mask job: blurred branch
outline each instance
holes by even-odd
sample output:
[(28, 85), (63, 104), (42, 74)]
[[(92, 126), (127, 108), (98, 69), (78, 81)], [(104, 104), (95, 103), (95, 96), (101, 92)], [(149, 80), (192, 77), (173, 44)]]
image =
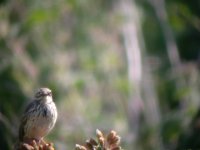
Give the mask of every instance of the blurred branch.
[(124, 20), (122, 21), (124, 21), (122, 25), (122, 34), (124, 42), (124, 47), (126, 52), (127, 58), (128, 74), (130, 91), (129, 95), (128, 110), (131, 129), (133, 132), (135, 140), (137, 139), (138, 130), (139, 128), (140, 120), (143, 104), (141, 96), (141, 90), (142, 70), (141, 49), (139, 39), (139, 35), (138, 30), (140, 32), (138, 22), (139, 24), (139, 15), (135, 6), (134, 8), (134, 3), (130, 0), (119, 0), (118, 6), (121, 14)]
[(197, 16), (192, 15), (188, 15), (182, 11), (179, 7), (176, 6), (174, 9), (178, 17), (180, 17), (183, 21), (184, 19), (184, 22), (196, 29), (199, 33), (200, 31), (200, 18)]
[[(119, 4), (121, 13), (125, 19), (124, 23), (123, 21), (122, 33), (124, 41), (125, 50), (127, 55), (129, 80), (130, 86), (130, 94), (128, 106), (129, 110), (129, 117), (131, 128), (135, 137), (134, 141), (137, 139), (140, 123), (140, 118), (144, 107), (145, 107), (144, 112), (149, 129), (153, 129), (153, 133), (151, 137), (155, 143), (150, 145), (154, 148), (158, 148), (163, 149), (162, 143), (160, 139), (160, 131), (158, 127), (160, 124), (160, 114), (158, 102), (156, 93), (154, 88), (154, 84), (149, 67), (150, 67), (147, 62), (142, 63), (142, 56), (143, 58), (142, 52), (145, 48), (143, 41), (142, 34), (140, 27), (140, 17), (139, 12), (133, 1), (129, 0), (121, 0)], [(144, 101), (142, 101), (142, 94), (141, 96), (142, 90), (144, 93)]]
[(163, 144), (161, 139), (160, 138), (161, 135), (159, 125), (160, 127), (161, 122), (160, 111), (157, 94), (156, 95), (156, 91), (153, 77), (151, 72), (149, 63), (144, 61), (143, 70), (144, 70), (143, 81), (144, 98), (145, 102), (144, 104), (145, 106), (144, 112), (145, 116), (145, 119), (147, 123), (149, 128), (152, 129), (153, 133), (152, 131), (151, 139), (153, 139), (153, 143), (151, 144), (152, 148), (153, 149), (160, 148), (158, 149), (163, 149)]
[[(163, 34), (163, 35), (165, 39), (167, 51), (170, 63), (172, 68), (172, 72), (173, 74), (176, 78), (177, 82), (175, 83), (177, 87), (177, 89), (181, 89), (187, 86), (184, 78), (182, 68), (182, 64), (179, 53), (177, 45), (173, 34), (172, 30), (168, 21), (168, 18), (165, 6), (165, 1), (163, 0), (149, 0), (150, 3), (153, 7), (155, 11), (159, 21)], [(182, 109), (183, 111), (186, 110), (187, 100), (188, 98), (186, 96), (182, 97), (183, 100), (181, 104), (182, 104)]]
[[(180, 66), (181, 62), (177, 46), (174, 38), (173, 33), (170, 26), (168, 22), (166, 9), (165, 8), (165, 4), (164, 0), (149, 0), (150, 3), (153, 7), (155, 11), (162, 29), (164, 36), (164, 37), (166, 41), (166, 45), (169, 59), (172, 66), (172, 67), (176, 67), (176, 69), (172, 70), (179, 73), (180, 71)], [(177, 69), (179, 70), (176, 70)]]

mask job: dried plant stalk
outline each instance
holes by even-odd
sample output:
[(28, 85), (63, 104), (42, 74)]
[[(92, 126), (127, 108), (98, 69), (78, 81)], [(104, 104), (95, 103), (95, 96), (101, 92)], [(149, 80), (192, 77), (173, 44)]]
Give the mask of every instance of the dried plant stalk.
[(54, 150), (53, 143), (48, 143), (42, 142), (38, 143), (34, 140), (31, 141), (27, 143), (23, 142), (21, 142), (17, 143), (14, 148), (14, 150)]
[(122, 150), (122, 148), (120, 146), (120, 136), (118, 136), (116, 132), (112, 130), (107, 136), (104, 136), (104, 135), (101, 131), (97, 129), (96, 132), (97, 140), (96, 140), (92, 138), (88, 140), (87, 139), (84, 145), (82, 145), (76, 144), (75, 149), (78, 150)]

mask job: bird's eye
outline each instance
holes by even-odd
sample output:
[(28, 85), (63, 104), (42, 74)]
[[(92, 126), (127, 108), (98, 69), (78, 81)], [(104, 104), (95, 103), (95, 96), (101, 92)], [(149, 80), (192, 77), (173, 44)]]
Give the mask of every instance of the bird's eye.
[(50, 92), (47, 94), (50, 96), (52, 96), (52, 93)]

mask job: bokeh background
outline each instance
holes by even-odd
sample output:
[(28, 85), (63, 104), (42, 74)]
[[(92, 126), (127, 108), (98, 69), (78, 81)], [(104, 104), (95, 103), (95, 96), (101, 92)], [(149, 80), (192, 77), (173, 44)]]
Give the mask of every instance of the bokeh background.
[(200, 89), (199, 73), (200, 57), (200, 2), (196, 0), (90, 0), (50, 0), (46, 1), (36, 0), (0, 0), (0, 150), (10, 150), (16, 141), (20, 117), (25, 107), (32, 97), (38, 87), (48, 87), (52, 89), (55, 102), (58, 108), (59, 116), (56, 126), (47, 139), (53, 142), (57, 150), (74, 149), (76, 143), (83, 144), (88, 137), (95, 137), (95, 130), (98, 128), (106, 133), (111, 130), (116, 130), (122, 138), (122, 148), (129, 150), (138, 149), (144, 150), (194, 148), (200, 147), (199, 93)]

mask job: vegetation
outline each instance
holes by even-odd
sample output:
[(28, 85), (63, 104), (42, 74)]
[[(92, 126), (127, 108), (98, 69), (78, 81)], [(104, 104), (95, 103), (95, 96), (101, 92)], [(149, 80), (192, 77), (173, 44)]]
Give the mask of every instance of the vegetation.
[(97, 127), (105, 132), (115, 130), (122, 137), (121, 146), (125, 149), (177, 149), (200, 148), (199, 141), (200, 137), (199, 126), (199, 86), (200, 10), (199, 2), (195, 0), (186, 1), (182, 0), (116, 0), (56, 0), (43, 1), (37, 0), (1, 0), (0, 5), (0, 149), (7, 150), (12, 148), (17, 139), (20, 117), (25, 107), (38, 87), (49, 87), (53, 92), (54, 99), (59, 111), (59, 116), (56, 126), (46, 139), (54, 143), (55, 149), (74, 149), (76, 143), (80, 143), (92, 135)]

